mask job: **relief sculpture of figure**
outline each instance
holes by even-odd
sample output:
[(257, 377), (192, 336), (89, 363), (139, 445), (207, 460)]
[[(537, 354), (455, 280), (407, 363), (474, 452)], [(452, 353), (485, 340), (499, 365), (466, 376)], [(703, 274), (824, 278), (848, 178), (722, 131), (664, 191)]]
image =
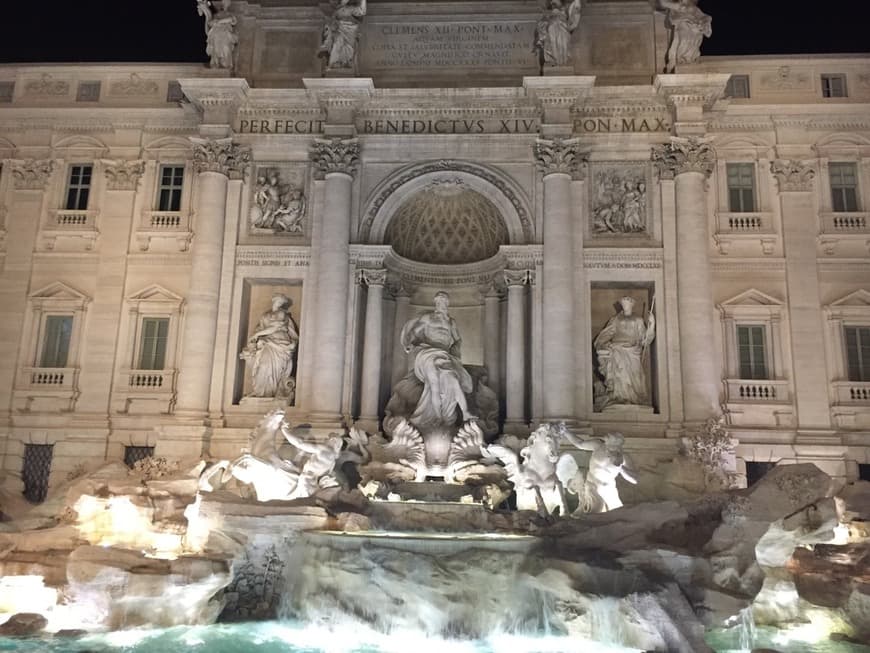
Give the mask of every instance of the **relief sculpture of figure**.
[(712, 33), (712, 17), (706, 14), (697, 6), (699, 0), (659, 0), (660, 7), (667, 11), (666, 23), (671, 31), (670, 46), (667, 53), (666, 73), (674, 73), (678, 64), (696, 62), (700, 56), (700, 48), (704, 37), (710, 37)]
[(302, 222), (305, 210), (305, 199), (301, 190), (292, 188), (287, 184), (282, 184), (279, 173), (275, 170), (269, 170), (258, 174), (257, 180), (253, 195), (253, 204), (251, 208), (249, 218), (251, 227), (255, 229), (269, 230), (278, 233), (286, 233), (290, 234), (303, 232), (303, 226)]
[(594, 347), (597, 353), (600, 373), (604, 380), (604, 384), (595, 398), (595, 408), (600, 410), (613, 405), (648, 405), (648, 398), (646, 376), (644, 369), (646, 353), (655, 336), (654, 300), (649, 312), (647, 325), (642, 317), (631, 315), (636, 301), (630, 297), (623, 297), (619, 301), (622, 310), (611, 318), (594, 340)]
[(327, 59), (328, 68), (352, 68), (354, 61), (361, 22), (367, 11), (366, 0), (359, 0), (354, 4), (349, 0), (333, 0), (333, 14), (328, 18), (322, 34), (319, 55)]
[(535, 39), (535, 49), (539, 54), (542, 64), (552, 66), (564, 66), (568, 64), (570, 59), (570, 41), (572, 32), (576, 29), (579, 24), (581, 11), (581, 0), (547, 0), (546, 11), (536, 24)]
[[(602, 513), (617, 509), (623, 506), (618, 490), (616, 480), (620, 476), (630, 484), (637, 484), (638, 480), (630, 461), (623, 450), (624, 436), (618, 433), (611, 433), (602, 438), (581, 439), (566, 431), (563, 435), (579, 450), (591, 452), (586, 473), (578, 475), (569, 486), (569, 490), (580, 495), (580, 502), (575, 514), (584, 513)], [(582, 486), (577, 482), (582, 479)]]
[(448, 313), (449, 295), (441, 290), (434, 296), (434, 309), (408, 321), (401, 331), (400, 342), (406, 353), (414, 353), (414, 375), (423, 385), (423, 391), (410, 420), (418, 429), (435, 425), (451, 425), (456, 422), (457, 410), (461, 411), (464, 421), (477, 418), (469, 412), (466, 395), (473, 390), (472, 378), (461, 362), (461, 340), (456, 323)]
[(271, 309), (263, 314), (240, 357), (250, 362), (253, 390), (250, 396), (268, 398), (280, 398), (285, 397), (291, 400), (295, 389), (294, 372), (294, 356), (299, 339), (297, 326), (290, 313), (291, 300), (283, 294), (273, 295)]
[[(211, 2), (207, 0), (197, 0), (197, 11), (204, 18), (207, 43), (206, 51), (210, 58), (210, 67), (215, 68), (232, 69), (234, 52), (238, 39), (236, 32), (237, 18), (228, 11), (232, 0), (215, 0)], [(212, 7), (216, 2), (220, 9), (216, 10)]]

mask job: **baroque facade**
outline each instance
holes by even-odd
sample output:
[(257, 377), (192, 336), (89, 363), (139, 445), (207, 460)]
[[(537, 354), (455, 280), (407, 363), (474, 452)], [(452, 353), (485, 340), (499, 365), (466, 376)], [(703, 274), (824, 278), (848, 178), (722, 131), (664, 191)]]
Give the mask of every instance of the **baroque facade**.
[[(497, 396), (499, 430), (522, 433), (542, 421), (564, 421), (577, 432), (622, 432), (635, 459), (651, 467), (709, 419), (721, 416), (737, 444), (738, 472), (776, 463), (813, 462), (843, 482), (867, 473), (870, 455), (870, 56), (676, 58), (679, 32), (646, 2), (594, 3), (541, 16), (539, 3), (519, 0), (496, 14), (474, 2), (443, 3), (426, 15), (385, 2), (329, 16), (316, 3), (236, 2), (231, 9), (205, 8), (212, 65), (8, 65), (0, 67), (0, 453), (5, 486), (21, 489), (41, 468), (56, 485), (82, 464), (154, 454), (174, 459), (232, 456), (265, 411), (287, 405), (288, 418), (328, 432), (345, 422), (378, 429), (394, 386), (410, 369), (400, 343), (401, 327), (445, 290), (462, 338), (462, 360)], [(542, 39), (559, 37), (559, 58), (544, 57)]]

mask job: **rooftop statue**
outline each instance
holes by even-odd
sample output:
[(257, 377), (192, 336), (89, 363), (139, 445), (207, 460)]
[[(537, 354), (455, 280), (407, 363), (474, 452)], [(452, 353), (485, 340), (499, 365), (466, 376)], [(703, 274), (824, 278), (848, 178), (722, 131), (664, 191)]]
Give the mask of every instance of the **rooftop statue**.
[(535, 34), (535, 49), (539, 54), (542, 65), (553, 66), (563, 66), (568, 65), (570, 58), (570, 47), (571, 34), (579, 25), (581, 10), (581, 0), (548, 0), (545, 12), (537, 23)]
[(712, 33), (712, 18), (701, 10), (697, 5), (697, 0), (659, 0), (660, 8), (666, 11), (666, 24), (671, 31), (670, 46), (667, 53), (666, 73), (674, 73), (677, 65), (696, 62), (700, 56), (700, 48), (704, 37), (710, 37)]
[(367, 12), (366, 0), (333, 0), (333, 14), (328, 18), (322, 34), (319, 55), (326, 58), (328, 67), (333, 69), (340, 68), (348, 69), (353, 67), (358, 42), (360, 25)]
[[(237, 18), (228, 11), (232, 0), (197, 0), (198, 13), (205, 19), (205, 30), (207, 41), (206, 51), (210, 58), (210, 66), (214, 68), (233, 69), (234, 51), (239, 38), (236, 32)], [(219, 10), (214, 9), (216, 2)]]

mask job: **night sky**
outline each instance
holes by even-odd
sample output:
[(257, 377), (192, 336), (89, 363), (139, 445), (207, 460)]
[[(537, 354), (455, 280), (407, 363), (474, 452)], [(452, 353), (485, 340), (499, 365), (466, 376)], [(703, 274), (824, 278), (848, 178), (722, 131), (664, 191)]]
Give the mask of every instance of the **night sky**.
[[(205, 62), (202, 18), (197, 15), (195, 0), (13, 0), (3, 3), (0, 43), (0, 62)], [(701, 53), (711, 55), (827, 53), (870, 52), (870, 1), (860, 0), (701, 0), (700, 7), (713, 16), (713, 37), (705, 42)]]

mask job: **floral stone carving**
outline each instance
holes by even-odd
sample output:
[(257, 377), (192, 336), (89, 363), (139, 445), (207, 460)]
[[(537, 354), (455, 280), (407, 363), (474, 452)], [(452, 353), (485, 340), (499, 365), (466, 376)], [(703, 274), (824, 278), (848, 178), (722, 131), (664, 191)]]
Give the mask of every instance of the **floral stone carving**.
[(197, 172), (215, 172), (239, 179), (244, 173), (251, 161), (251, 152), (249, 148), (233, 143), (231, 138), (215, 139), (192, 138), (191, 139), (193, 147), (193, 164)]
[(127, 190), (136, 190), (140, 179), (144, 171), (145, 167), (144, 161), (119, 161), (106, 164), (104, 169), (107, 181), (107, 186), (108, 190), (122, 191)]
[(716, 157), (715, 152), (707, 140), (695, 137), (671, 137), (670, 143), (654, 147), (652, 151), (652, 160), (662, 178), (671, 178), (689, 172), (698, 172), (709, 178), (713, 171)]
[(813, 167), (807, 162), (791, 160), (774, 160), (771, 164), (771, 171), (776, 178), (779, 185), (780, 192), (808, 192), (813, 190), (813, 182), (816, 173)]

